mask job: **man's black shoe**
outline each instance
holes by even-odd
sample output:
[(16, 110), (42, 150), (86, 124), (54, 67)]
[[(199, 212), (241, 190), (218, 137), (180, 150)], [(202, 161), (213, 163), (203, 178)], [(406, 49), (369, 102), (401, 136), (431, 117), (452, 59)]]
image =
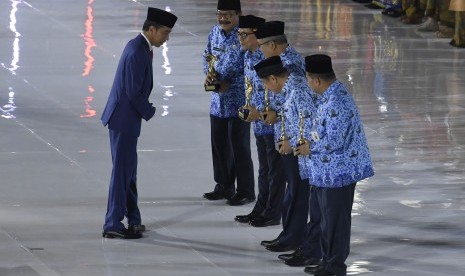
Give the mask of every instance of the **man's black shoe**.
[(247, 197), (242, 195), (238, 193), (235, 194), (235, 195), (228, 200), (227, 201), (226, 203), (229, 205), (234, 206), (238, 206), (242, 205), (255, 201), (255, 197)]
[(282, 252), (291, 251), (297, 249), (293, 246), (286, 245), (278, 242), (276, 243), (275, 243), (265, 247), (268, 250), (274, 252)]
[(213, 191), (214, 192), (209, 192), (204, 194), (203, 197), (209, 200), (215, 200), (226, 199), (230, 198), (230, 196), (225, 194), (221, 192)]
[(298, 252), (298, 253), (294, 255), (291, 259), (285, 260), (285, 262), (284, 263), (289, 266), (303, 266), (318, 265), (320, 262), (320, 260), (315, 258), (303, 256), (302, 252)]
[(273, 244), (278, 243), (278, 239), (276, 238), (277, 239), (269, 240), (265, 240), (261, 241), (260, 245), (261, 243), (261, 245), (267, 247), (265, 246), (269, 246)]
[(316, 276), (334, 276), (337, 274), (334, 274), (325, 270), (321, 270), (316, 272), (313, 274)]
[(102, 235), (103, 238), (118, 239), (138, 239), (142, 238), (142, 234), (140, 233), (134, 233), (125, 228), (121, 229), (123, 230), (115, 231), (104, 231)]
[(246, 215), (239, 215), (234, 218), (235, 220), (236, 221), (242, 223), (248, 223), (252, 220), (258, 217), (257, 216), (257, 215), (253, 213), (250, 213)]
[(311, 266), (305, 267), (304, 272), (309, 274), (313, 274), (325, 271), (324, 267), (323, 267), (320, 265), (316, 266)]
[(284, 261), (291, 259), (296, 255), (299, 254), (301, 254), (301, 249), (300, 248), (296, 249), (293, 253), (286, 254), (282, 254), (278, 255), (278, 258)]
[(142, 233), (146, 231), (146, 229), (145, 225), (139, 224), (141, 225), (129, 225), (128, 227), (128, 231), (132, 232), (133, 233)]
[(269, 226), (278, 225), (280, 224), (280, 219), (272, 219), (261, 217), (256, 217), (256, 218), (251, 220), (250, 223), (251, 226), (258, 227), (265, 227)]

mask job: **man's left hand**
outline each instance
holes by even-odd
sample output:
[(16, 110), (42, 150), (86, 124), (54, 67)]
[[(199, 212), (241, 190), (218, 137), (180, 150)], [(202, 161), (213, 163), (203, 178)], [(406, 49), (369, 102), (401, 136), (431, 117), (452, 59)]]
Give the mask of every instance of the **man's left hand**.
[(282, 155), (286, 155), (292, 153), (292, 146), (291, 148), (289, 140), (283, 140), (285, 141), (281, 141), (278, 143), (279, 149), (279, 153)]
[(307, 140), (305, 140), (305, 143), (301, 145), (294, 148), (294, 156), (309, 156), (310, 154), (310, 142)]

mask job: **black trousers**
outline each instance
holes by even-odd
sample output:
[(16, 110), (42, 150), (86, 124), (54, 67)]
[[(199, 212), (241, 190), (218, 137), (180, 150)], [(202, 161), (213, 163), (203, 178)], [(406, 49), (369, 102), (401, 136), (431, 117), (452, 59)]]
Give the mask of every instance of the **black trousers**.
[(282, 205), (286, 183), (283, 170), (281, 157), (279, 153), (275, 148), (274, 135), (269, 135), (255, 136), (259, 163), (258, 178), (258, 197), (252, 213), (271, 219), (281, 219)]
[(300, 247), (302, 250), (302, 254), (307, 257), (313, 257), (311, 258), (321, 259), (322, 255), (321, 238), (321, 228), (320, 224), (321, 218), (321, 213), (316, 192), (316, 186), (310, 186), (309, 216), (309, 220), (307, 224), (304, 242), (302, 244)]
[(310, 188), (307, 180), (302, 180), (300, 177), (298, 162), (298, 158), (292, 154), (282, 155), (282, 159), (287, 186), (285, 192), (283, 203), (282, 216), (282, 223), (283, 229), (278, 238), (280, 243), (291, 246), (300, 246), (304, 239), (308, 217)]
[(210, 116), (211, 128), (211, 142), (213, 165), (214, 175), (214, 179), (216, 183), (215, 191), (230, 195), (234, 194), (235, 190), (234, 184), (237, 177), (237, 193), (249, 197), (255, 197), (254, 169), (251, 157), (250, 140), (250, 124), (237, 118), (219, 118), (214, 116)]
[(321, 264), (326, 270), (339, 276), (345, 276), (347, 268), (345, 261), (349, 255), (350, 249), (351, 219), (351, 214), (356, 183), (339, 188), (327, 188), (315, 187), (317, 198), (321, 212), (321, 219), (320, 223), (321, 229), (321, 240), (323, 255)]

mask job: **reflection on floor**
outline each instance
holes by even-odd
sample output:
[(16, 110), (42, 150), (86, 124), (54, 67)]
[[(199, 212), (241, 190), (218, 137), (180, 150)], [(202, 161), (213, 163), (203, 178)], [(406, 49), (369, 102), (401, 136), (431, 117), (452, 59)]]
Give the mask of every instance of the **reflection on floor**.
[[(233, 216), (250, 212), (251, 205), (231, 208), (222, 202), (207, 202), (200, 196), (213, 187), (209, 132), (209, 95), (204, 92), (201, 56), (209, 30), (215, 22), (216, 0), (146, 1), (129, 0), (43, 1), (5, 0), (0, 2), (0, 209), (0, 275), (303, 275), (303, 268), (286, 267), (274, 253), (264, 251), (259, 244), (260, 240), (273, 238), (281, 231), (279, 226), (260, 229), (234, 223)], [(333, 58), (338, 78), (351, 87), (362, 114), (377, 175), (357, 186), (352, 230), (352, 251), (348, 260), (349, 274), (398, 275), (463, 275), (465, 219), (464, 151), (465, 141), (464, 50), (450, 47), (447, 40), (415, 31), (415, 26), (409, 26), (349, 0), (266, 0), (262, 1), (242, 0), (243, 12), (286, 22), (286, 32), (291, 43), (304, 55), (320, 52), (329, 53)], [(144, 222), (150, 230), (143, 239), (135, 241), (102, 240), (101, 230), (106, 204), (111, 163), (107, 130), (100, 125), (99, 116), (106, 101), (118, 59), (126, 42), (140, 31), (148, 4), (169, 9), (180, 17), (168, 43), (155, 51), (154, 65), (155, 85), (152, 100), (158, 108), (156, 118), (144, 124), (139, 143), (139, 181), (140, 205)], [(255, 168), (257, 164), (254, 142), (252, 140)]]

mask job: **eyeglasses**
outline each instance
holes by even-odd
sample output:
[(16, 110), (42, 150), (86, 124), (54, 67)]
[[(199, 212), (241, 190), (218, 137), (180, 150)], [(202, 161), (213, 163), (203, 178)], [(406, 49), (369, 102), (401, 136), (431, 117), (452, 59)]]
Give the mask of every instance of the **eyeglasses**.
[(259, 44), (258, 45), (260, 48), (261, 46), (270, 42), (272, 42), (272, 40), (267, 41)]
[(217, 12), (216, 15), (217, 18), (220, 19), (223, 17), (226, 19), (231, 19), (234, 15), (235, 14), (231, 12), (225, 13)]
[(253, 32), (249, 33), (243, 32), (238, 32), (237, 35), (238, 35), (240, 39), (246, 39), (248, 35), (254, 34)]

